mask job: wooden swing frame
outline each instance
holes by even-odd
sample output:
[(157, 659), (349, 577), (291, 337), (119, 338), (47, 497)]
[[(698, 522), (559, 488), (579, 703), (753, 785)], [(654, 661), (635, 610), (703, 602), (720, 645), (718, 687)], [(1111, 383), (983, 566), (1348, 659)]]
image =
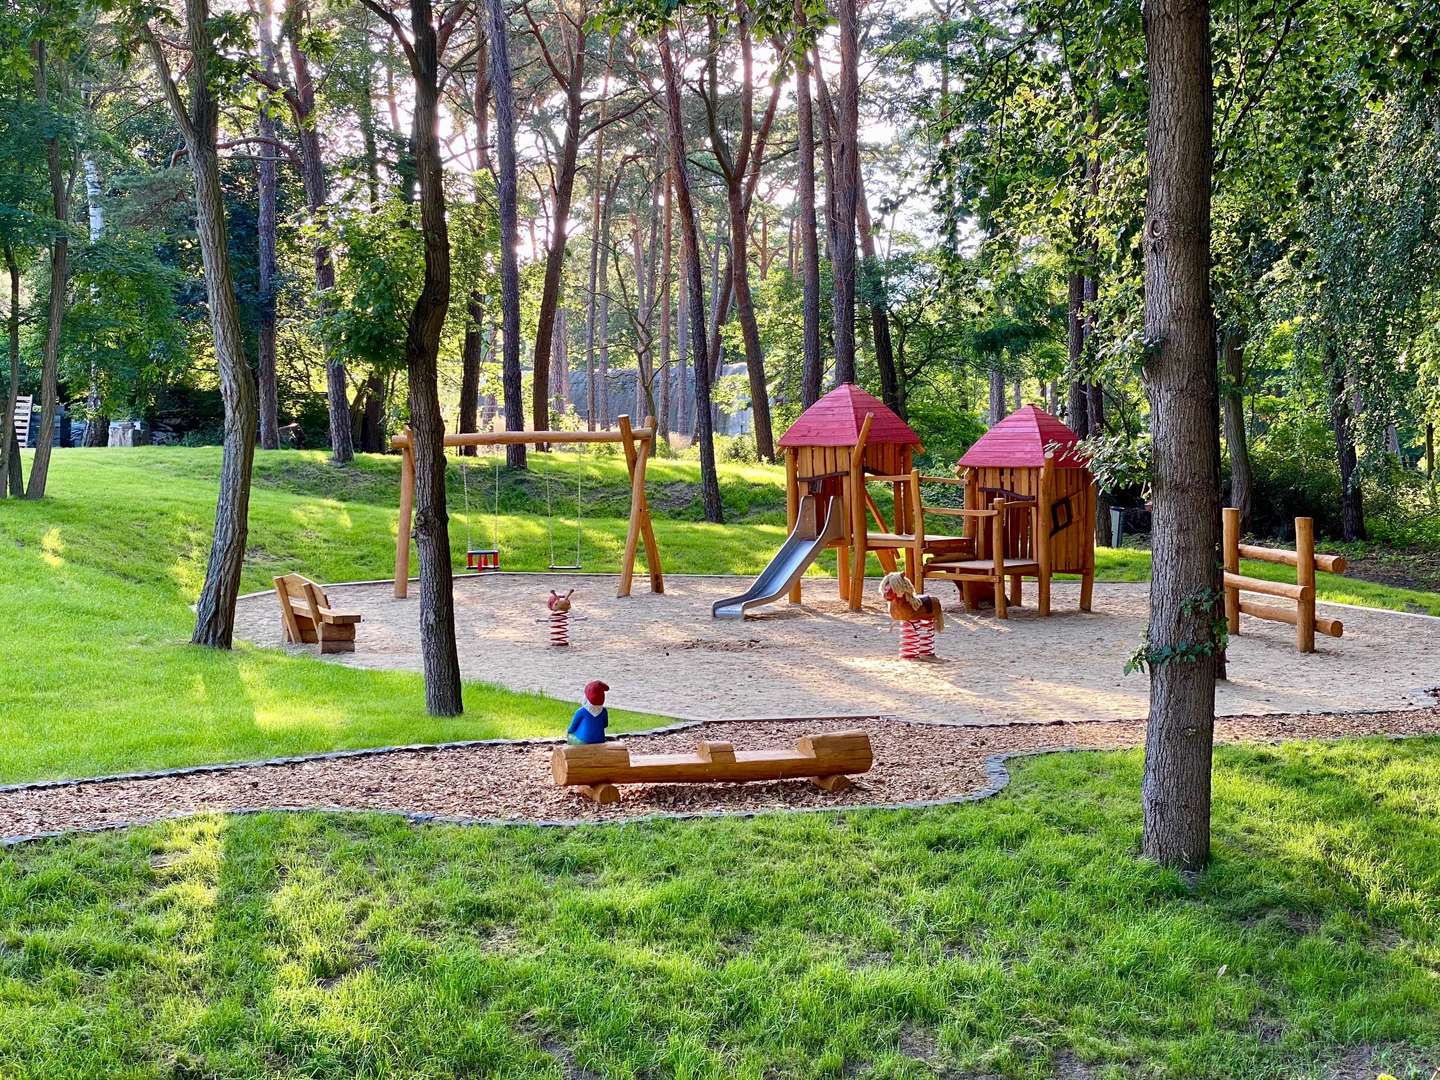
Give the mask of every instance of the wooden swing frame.
[[(643, 541), (646, 565), (652, 593), (664, 593), (664, 579), (645, 489), (647, 465), (655, 450), (656, 421), (648, 416), (640, 429), (633, 428), (628, 414), (618, 417), (618, 431), (509, 431), (447, 434), (443, 439), (444, 447), (567, 444), (618, 444), (622, 446), (631, 483), (631, 501), (626, 541), (617, 596), (630, 596), (638, 550)], [(393, 436), (390, 445), (402, 454), (401, 479), (393, 596), (403, 600), (408, 594), (411, 538), (414, 510), (415, 468), (412, 431), (408, 426), (403, 433)]]

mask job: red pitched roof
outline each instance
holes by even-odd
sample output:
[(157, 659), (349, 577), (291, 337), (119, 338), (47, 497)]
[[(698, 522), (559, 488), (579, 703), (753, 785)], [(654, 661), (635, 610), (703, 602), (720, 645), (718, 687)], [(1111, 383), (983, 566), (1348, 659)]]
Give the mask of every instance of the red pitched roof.
[(780, 440), (780, 447), (825, 446), (853, 446), (857, 441), (866, 413), (874, 416), (866, 445), (921, 445), (921, 439), (899, 416), (872, 395), (848, 382), (839, 386), (817, 401), (801, 415)]
[(1047, 452), (1054, 452), (1056, 467), (1083, 468), (1086, 461), (1076, 453), (1070, 453), (1066, 449), (1079, 441), (1079, 437), (1059, 419), (1033, 405), (1028, 405), (1017, 410), (997, 424), (969, 448), (958, 464), (967, 467), (1041, 467)]

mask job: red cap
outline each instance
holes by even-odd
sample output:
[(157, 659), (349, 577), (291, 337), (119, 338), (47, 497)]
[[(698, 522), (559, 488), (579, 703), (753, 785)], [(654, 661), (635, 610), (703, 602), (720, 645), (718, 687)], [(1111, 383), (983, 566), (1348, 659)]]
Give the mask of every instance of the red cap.
[(605, 695), (609, 688), (603, 681), (594, 680), (586, 684), (584, 691), (584, 696), (589, 703), (595, 706), (603, 706), (605, 701)]

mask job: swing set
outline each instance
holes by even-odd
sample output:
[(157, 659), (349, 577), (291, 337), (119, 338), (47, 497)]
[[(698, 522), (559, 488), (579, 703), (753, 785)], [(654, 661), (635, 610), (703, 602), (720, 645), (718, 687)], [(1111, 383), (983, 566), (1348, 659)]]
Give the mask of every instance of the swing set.
[[(645, 489), (646, 470), (655, 446), (656, 422), (648, 416), (641, 428), (632, 428), (629, 416), (618, 417), (618, 431), (509, 431), (445, 434), (443, 444), (446, 448), (469, 446), (621, 444), (631, 483), (631, 504), (617, 595), (630, 596), (637, 557), (642, 543), (652, 593), (664, 593), (664, 579)], [(400, 600), (408, 596), (411, 533), (413, 525), (415, 478), (413, 431), (409, 428), (391, 438), (391, 447), (401, 452), (400, 521), (397, 537), (393, 595)], [(495, 486), (491, 548), (476, 548), (470, 540), (468, 466), (461, 464), (467, 524), (467, 569), (479, 573), (494, 573), (500, 569), (499, 504), (499, 458), (494, 465)], [(557, 564), (553, 523), (552, 476), (545, 473), (550, 570), (577, 570), (580, 566), (583, 467), (576, 472), (576, 548), (574, 564)]]

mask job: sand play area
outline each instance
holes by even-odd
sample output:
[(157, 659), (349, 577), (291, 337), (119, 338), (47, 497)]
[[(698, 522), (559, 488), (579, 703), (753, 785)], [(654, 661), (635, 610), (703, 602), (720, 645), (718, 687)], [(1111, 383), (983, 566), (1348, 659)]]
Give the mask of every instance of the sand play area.
[[(665, 595), (650, 594), (641, 576), (631, 598), (617, 598), (614, 575), (506, 574), (457, 577), (454, 591), (463, 677), (572, 701), (587, 680), (599, 678), (611, 685), (610, 705), (677, 718), (732, 719), (882, 715), (928, 722), (978, 724), (1137, 719), (1148, 713), (1148, 678), (1124, 674), (1124, 664), (1144, 638), (1148, 584), (1096, 584), (1093, 613), (1078, 612), (1078, 583), (1056, 582), (1052, 618), (1036, 616), (1032, 590), (1008, 620), (963, 612), (953, 587), (938, 581), (933, 590), (947, 601), (947, 628), (937, 639), (937, 660), (918, 662), (898, 659), (898, 627), (883, 613), (875, 581), (867, 582), (865, 611), (851, 614), (837, 599), (833, 580), (807, 580), (804, 605), (774, 604), (737, 623), (710, 618), (711, 602), (744, 591), (749, 579), (670, 576)], [(1217, 690), (1217, 712), (1225, 716), (1414, 708), (1434, 705), (1426, 691), (1440, 685), (1440, 619), (1320, 604), (1321, 614), (1344, 620), (1343, 639), (1320, 638), (1315, 655), (1296, 654), (1291, 627), (1249, 619), (1229, 648), (1230, 679)], [(362, 667), (420, 670), (417, 598), (394, 600), (389, 583), (329, 586), (332, 605), (363, 614), (354, 652), (325, 659)], [(261, 645), (282, 648), (283, 638), (273, 593), (240, 599), (237, 636)], [(570, 649), (548, 647), (545, 601), (551, 589), (576, 587)]]

